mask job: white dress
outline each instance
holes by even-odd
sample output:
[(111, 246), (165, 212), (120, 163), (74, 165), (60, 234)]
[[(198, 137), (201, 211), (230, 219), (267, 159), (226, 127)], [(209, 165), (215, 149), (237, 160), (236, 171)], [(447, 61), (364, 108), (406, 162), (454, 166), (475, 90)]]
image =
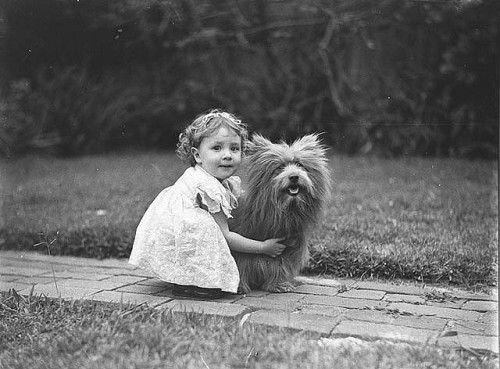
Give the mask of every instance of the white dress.
[(237, 206), (237, 199), (241, 193), (241, 179), (234, 175), (221, 183), (198, 165), (187, 169), (181, 177), (171, 186), (164, 189), (149, 206), (138, 226), (129, 262), (131, 264), (153, 273), (159, 278), (167, 282), (183, 285), (193, 285), (205, 288), (219, 288), (224, 291), (236, 293), (239, 282), (239, 272), (223, 234), (211, 213), (223, 212), (227, 218), (231, 218), (231, 210)]

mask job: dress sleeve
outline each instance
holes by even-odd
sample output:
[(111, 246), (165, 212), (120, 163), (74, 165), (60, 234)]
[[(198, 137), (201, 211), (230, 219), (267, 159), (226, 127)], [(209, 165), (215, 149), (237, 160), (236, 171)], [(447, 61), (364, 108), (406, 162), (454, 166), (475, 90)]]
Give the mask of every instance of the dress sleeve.
[(216, 213), (222, 211), (227, 218), (232, 218), (231, 212), (232, 208), (229, 200), (226, 194), (226, 189), (222, 185), (218, 186), (213, 186), (205, 183), (196, 188), (196, 196), (202, 207), (206, 209), (211, 213)]

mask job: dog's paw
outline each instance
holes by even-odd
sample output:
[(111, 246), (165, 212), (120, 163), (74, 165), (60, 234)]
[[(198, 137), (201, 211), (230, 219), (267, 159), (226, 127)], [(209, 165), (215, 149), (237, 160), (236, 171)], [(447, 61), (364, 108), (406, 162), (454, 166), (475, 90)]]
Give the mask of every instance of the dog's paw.
[(250, 288), (246, 286), (242, 286), (240, 285), (237, 290), (237, 294), (242, 295), (249, 293), (251, 290)]
[(277, 284), (268, 286), (264, 288), (264, 290), (269, 292), (276, 293), (282, 293), (291, 292), (296, 289), (295, 285), (290, 282), (282, 282)]

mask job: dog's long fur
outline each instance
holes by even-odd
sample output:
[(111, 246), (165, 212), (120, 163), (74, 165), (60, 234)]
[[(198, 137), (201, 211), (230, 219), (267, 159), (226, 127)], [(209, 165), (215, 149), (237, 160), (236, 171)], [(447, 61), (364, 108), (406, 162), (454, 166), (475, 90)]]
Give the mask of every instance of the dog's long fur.
[(248, 151), (247, 163), (248, 179), (246, 191), (234, 213), (234, 218), (230, 225), (231, 230), (252, 239), (262, 240), (281, 237), (286, 239), (280, 242), (287, 246), (283, 253), (275, 258), (260, 254), (252, 254), (233, 252), (240, 274), (240, 293), (246, 293), (253, 289), (259, 289), (274, 292), (286, 292), (294, 289), (293, 279), (305, 265), (309, 256), (307, 240), (312, 228), (317, 224), (330, 193), (330, 179), (325, 147), (321, 144), (317, 133), (301, 137), (290, 145), (283, 142), (273, 143), (260, 135), (254, 135)]

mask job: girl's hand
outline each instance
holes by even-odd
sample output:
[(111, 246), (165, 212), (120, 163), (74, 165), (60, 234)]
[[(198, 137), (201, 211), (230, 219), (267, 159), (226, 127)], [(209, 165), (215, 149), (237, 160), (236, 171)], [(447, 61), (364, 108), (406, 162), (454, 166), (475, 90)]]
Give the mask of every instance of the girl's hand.
[(286, 245), (284, 245), (278, 242), (284, 240), (284, 238), (271, 238), (273, 239), (268, 239), (262, 242), (263, 246), (262, 253), (269, 256), (274, 258), (282, 253), (286, 247)]

